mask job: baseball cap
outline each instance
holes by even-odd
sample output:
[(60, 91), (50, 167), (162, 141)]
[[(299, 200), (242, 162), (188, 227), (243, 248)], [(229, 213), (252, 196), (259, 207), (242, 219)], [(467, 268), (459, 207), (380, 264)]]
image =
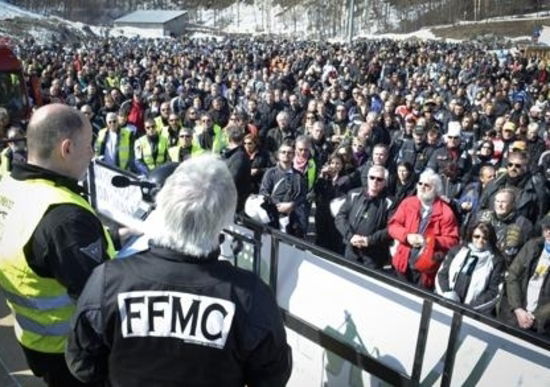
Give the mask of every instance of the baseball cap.
[(507, 121), (503, 126), (502, 130), (505, 131), (514, 131), (514, 133), (516, 129), (516, 125), (511, 121)]
[(425, 134), (426, 133), (426, 129), (422, 125), (418, 125), (414, 127), (413, 133), (420, 136)]
[(447, 136), (454, 137), (460, 137), (461, 135), (461, 128), (462, 130), (461, 124), (457, 121), (452, 121), (448, 123)]
[(514, 141), (511, 146), (511, 150), (515, 152), (517, 151), (524, 152), (528, 149), (527, 148), (525, 141)]

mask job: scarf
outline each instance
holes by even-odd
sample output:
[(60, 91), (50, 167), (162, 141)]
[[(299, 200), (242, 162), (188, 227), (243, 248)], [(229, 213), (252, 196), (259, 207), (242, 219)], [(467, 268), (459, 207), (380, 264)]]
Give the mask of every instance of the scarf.
[(308, 158), (304, 158), (297, 155), (296, 155), (293, 160), (293, 167), (298, 171), (303, 174), (305, 171), (307, 167), (308, 162)]
[[(463, 303), (470, 304), (475, 300), (486, 290), (493, 267), (493, 255), (492, 251), (486, 249), (482, 250), (478, 249), (471, 242), (466, 246), (461, 248), (452, 261), (449, 268), (449, 286), (450, 290), (454, 290), (459, 275), (463, 270), (467, 269), (465, 266), (468, 262), (467, 258), (477, 257), (477, 262), (471, 273), (471, 279)], [(477, 306), (475, 310), (484, 309), (491, 305), (497, 299), (488, 301), (488, 303)]]

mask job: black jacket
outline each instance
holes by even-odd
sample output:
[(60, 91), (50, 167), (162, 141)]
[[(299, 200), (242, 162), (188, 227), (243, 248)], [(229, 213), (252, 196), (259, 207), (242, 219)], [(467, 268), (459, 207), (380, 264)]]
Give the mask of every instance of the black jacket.
[(228, 262), (218, 260), (219, 250), (199, 259), (166, 249), (153, 247), (147, 251), (128, 258), (110, 261), (95, 270), (79, 300), (66, 354), (68, 366), (79, 379), (86, 382), (109, 380), (112, 386), (163, 386), (284, 386), (291, 373), (291, 350), (287, 344), (282, 319), (272, 291), (255, 274), (234, 267)]
[[(387, 229), (387, 222), (391, 207), (392, 201), (382, 194), (376, 198), (369, 198), (363, 191), (363, 187), (350, 191), (347, 195), (346, 199), (335, 219), (336, 227), (342, 236), (344, 244), (346, 245), (345, 257), (351, 260), (357, 261), (373, 268), (380, 268), (389, 261), (389, 248), (390, 238)], [(353, 234), (357, 234), (368, 237), (368, 247), (364, 248), (353, 247), (349, 242)]]
[[(54, 278), (67, 288), (69, 295), (74, 298), (78, 297), (93, 269), (108, 258), (107, 247), (102, 224), (95, 215), (79, 206), (72, 204), (63, 204), (50, 207), (40, 222), (24, 249), (28, 264), (38, 275), (48, 278)], [(76, 181), (48, 170), (29, 164), (15, 164), (11, 176), (17, 180), (43, 179), (50, 180), (61, 186), (65, 187), (82, 196), (86, 194)], [(96, 245), (99, 249), (93, 249)]]
[[(515, 206), (517, 212), (533, 222), (533, 223), (544, 216), (548, 212), (549, 204), (549, 194), (544, 181), (540, 175), (535, 175), (531, 176), (525, 176), (515, 187), (521, 190), (519, 197), (516, 199)], [(507, 178), (507, 173), (490, 182), (487, 186), (480, 200), (480, 209), (485, 209), (492, 208), (494, 197), (499, 190), (510, 185)]]
[(222, 153), (222, 157), (225, 161), (234, 180), (238, 195), (237, 210), (239, 212), (243, 210), (245, 202), (252, 189), (251, 180), (251, 162), (244, 149), (242, 145)]

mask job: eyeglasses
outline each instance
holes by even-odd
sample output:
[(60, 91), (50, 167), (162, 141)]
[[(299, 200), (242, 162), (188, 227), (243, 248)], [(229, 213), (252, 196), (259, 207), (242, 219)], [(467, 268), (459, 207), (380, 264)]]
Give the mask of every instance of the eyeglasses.
[(428, 189), (432, 187), (432, 185), (424, 182), (419, 181), (417, 184), (419, 187), (424, 187), (428, 188)]
[(509, 162), (507, 165), (508, 168), (512, 168), (513, 167), (519, 169), (523, 167), (523, 164), (519, 163), (513, 163)]
[(482, 234), (474, 234), (473, 233), (472, 238), (478, 240), (476, 239), (480, 239), (487, 240), (486, 236)]
[(375, 176), (368, 176), (369, 180), (373, 181), (382, 182), (385, 180), (384, 178)]

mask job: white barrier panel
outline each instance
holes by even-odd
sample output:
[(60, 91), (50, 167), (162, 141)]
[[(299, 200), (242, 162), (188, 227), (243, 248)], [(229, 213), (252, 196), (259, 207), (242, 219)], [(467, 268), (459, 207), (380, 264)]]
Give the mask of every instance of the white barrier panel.
[[(277, 299), (280, 306), (289, 312), (319, 329), (403, 374), (411, 376), (423, 299), (363, 274), (358, 273), (281, 242), (279, 249), (279, 261), (277, 285)], [(550, 386), (550, 352), (471, 318), (464, 317), (458, 341), (458, 346), (451, 384), (457, 386), (491, 385), (496, 386)], [(379, 380), (327, 351), (320, 346), (287, 329), (289, 342), (292, 347), (295, 367), (288, 386), (320, 385), (325, 386), (348, 386), (381, 385)], [(453, 311), (441, 305), (434, 304), (427, 339), (420, 385), (425, 386), (440, 385), (449, 337)]]
[[(345, 338), (345, 342), (362, 352), (369, 354), (384, 364), (406, 375), (411, 375), (422, 308), (422, 299), (379, 281), (318, 257), (309, 252), (299, 250), (284, 243), (280, 243), (277, 288), (277, 299), (280, 306), (299, 318), (308, 322), (328, 334)], [(298, 348), (296, 356), (301, 362), (316, 356), (311, 353), (302, 353)], [(315, 372), (319, 372), (320, 364), (314, 367)], [(290, 385), (299, 386), (298, 382), (294, 382)], [(301, 378), (298, 372), (293, 377)]]

